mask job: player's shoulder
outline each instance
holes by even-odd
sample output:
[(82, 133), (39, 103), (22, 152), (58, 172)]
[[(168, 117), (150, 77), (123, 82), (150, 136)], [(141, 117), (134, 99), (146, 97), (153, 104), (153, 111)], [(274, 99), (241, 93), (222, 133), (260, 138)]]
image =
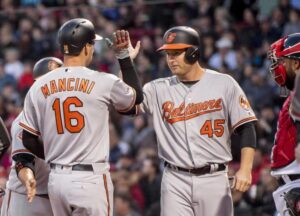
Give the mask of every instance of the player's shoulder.
[(221, 73), (217, 71), (210, 69), (205, 69), (205, 73), (209, 76), (213, 78), (216, 78), (221, 79), (227, 81), (231, 81), (235, 79), (231, 76), (227, 74)]
[(237, 84), (237, 81), (231, 76), (227, 74), (221, 73), (214, 70), (209, 69), (205, 69), (206, 76), (210, 79), (230, 85), (235, 84)]
[(145, 84), (145, 86), (169, 86), (175, 84), (177, 84), (179, 82), (176, 76), (170, 76), (172, 77), (159, 78), (151, 81)]
[(19, 113), (19, 114), (14, 120), (12, 123), (11, 129), (13, 129), (20, 126), (19, 125), (19, 124), (22, 118), (22, 116), (23, 112)]
[(94, 76), (92, 77), (102, 79), (115, 81), (121, 78), (118, 77), (114, 74), (109, 73), (101, 71), (94, 70), (92, 69), (86, 68), (85, 74), (87, 75)]

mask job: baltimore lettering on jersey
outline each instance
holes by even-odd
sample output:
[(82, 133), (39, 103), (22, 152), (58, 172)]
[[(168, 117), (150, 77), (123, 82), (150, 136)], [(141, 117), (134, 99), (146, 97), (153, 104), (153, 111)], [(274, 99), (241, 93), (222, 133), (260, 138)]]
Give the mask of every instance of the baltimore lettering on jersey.
[(182, 121), (194, 118), (201, 115), (205, 114), (222, 110), (222, 100), (220, 97), (219, 99), (215, 99), (197, 103), (190, 103), (185, 106), (184, 102), (179, 105), (179, 107), (174, 107), (174, 103), (170, 101), (166, 101), (162, 106), (163, 112), (163, 116), (162, 116), (168, 123), (172, 124), (176, 122)]
[(64, 79), (52, 80), (46, 84), (41, 87), (41, 90), (45, 98), (46, 98), (52, 94), (54, 94), (58, 92), (71, 91), (77, 91), (85, 93), (90, 94), (93, 89), (95, 85), (95, 82), (88, 79), (78, 78), (62, 78)]

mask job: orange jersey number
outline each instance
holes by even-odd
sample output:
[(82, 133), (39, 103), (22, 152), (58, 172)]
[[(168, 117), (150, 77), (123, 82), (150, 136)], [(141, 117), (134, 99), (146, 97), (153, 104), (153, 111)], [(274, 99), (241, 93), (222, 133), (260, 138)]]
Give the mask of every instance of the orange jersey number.
[(200, 134), (202, 135), (206, 135), (211, 138), (212, 138), (214, 134), (215, 136), (220, 137), (223, 135), (224, 131), (224, 126), (225, 120), (223, 119), (215, 119), (212, 124), (212, 120), (210, 120), (205, 121), (205, 122), (200, 130)]
[[(55, 114), (57, 129), (57, 133), (59, 134), (63, 134), (64, 132), (63, 126), (63, 122), (64, 120), (65, 125), (64, 125), (67, 130), (71, 133), (78, 133), (81, 131), (85, 124), (84, 116), (79, 112), (77, 111), (70, 111), (70, 106), (72, 105), (76, 107), (83, 107), (83, 103), (82, 102), (79, 98), (75, 97), (68, 97), (67, 99), (63, 101), (62, 105), (63, 111), (64, 112), (61, 112), (60, 103), (60, 99), (59, 98), (55, 99), (54, 104), (53, 102), (52, 109), (54, 110)], [(72, 120), (76, 120), (76, 124), (72, 124)], [(62, 116), (61, 113), (63, 113), (63, 118), (62, 120)]]

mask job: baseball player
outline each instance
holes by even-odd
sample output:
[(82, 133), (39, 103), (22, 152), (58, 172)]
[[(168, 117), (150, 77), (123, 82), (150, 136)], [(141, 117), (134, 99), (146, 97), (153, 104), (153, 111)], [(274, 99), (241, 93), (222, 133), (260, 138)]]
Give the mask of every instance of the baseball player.
[(0, 159), (1, 159), (7, 150), (10, 146), (11, 141), (10, 136), (8, 132), (4, 122), (3, 121), (1, 117), (0, 118)]
[(227, 164), (232, 158), (230, 146), (230, 136), (234, 131), (241, 136), (241, 161), (240, 168), (235, 176), (234, 189), (244, 192), (249, 188), (251, 181), (251, 172), (256, 142), (256, 137), (254, 125), (256, 118), (243, 91), (235, 80), (228, 75), (223, 74), (201, 67), (198, 61), (199, 57), (199, 35), (194, 29), (184, 26), (170, 28), (165, 34), (163, 39), (164, 45), (157, 50), (165, 51), (167, 64), (174, 76), (158, 79), (148, 83), (143, 87), (144, 101), (140, 107), (140, 111), (149, 113), (153, 118), (154, 128), (157, 134), (159, 155), (165, 162), (165, 169), (163, 174), (161, 190), (161, 216), (233, 216), (233, 207), (231, 195), (231, 190), (227, 174)]
[[(49, 168), (45, 161), (37, 158), (24, 147), (21, 140), (23, 130), (19, 125), (22, 113), (22, 111), (14, 121), (11, 128), (12, 142), (12, 156), (13, 160), (12, 168), (10, 172), (6, 190), (6, 195), (3, 200), (1, 212), (1, 216), (12, 216), (16, 215), (29, 216), (52, 216), (53, 214), (48, 196), (47, 183), (48, 185)], [(56, 68), (62, 66), (62, 61), (53, 57), (47, 57), (40, 60), (34, 65), (33, 72), (33, 76), (35, 80), (39, 77)], [(26, 184), (31, 183), (37, 185), (35, 199), (29, 204), (27, 200), (26, 189)]]
[[(300, 164), (295, 161), (295, 151), (297, 140), (297, 129), (294, 121), (289, 112), (290, 109), (292, 114), (297, 119), (298, 105), (294, 102), (294, 106), (291, 106), (292, 93), (285, 101), (279, 115), (278, 120), (277, 131), (275, 137), (274, 146), (272, 150), (271, 161), (272, 175), (277, 178), (280, 186), (273, 194), (276, 207), (281, 216), (289, 216), (300, 215), (300, 201), (296, 206), (295, 212), (289, 207), (287, 207), (288, 203), (288, 196), (284, 196), (295, 188), (300, 188)], [(270, 70), (277, 84), (282, 87), (285, 87), (290, 90), (293, 90), (296, 72), (300, 67), (300, 33), (295, 33), (282, 38), (272, 44), (268, 56), (272, 63), (270, 67)], [(297, 198), (300, 199), (300, 194)]]
[[(6, 152), (7, 150), (10, 146), (11, 141), (10, 136), (8, 132), (4, 122), (3, 121), (1, 117), (0, 118), (0, 160), (1, 160), (3, 156)], [(0, 197), (4, 196), (5, 194), (5, 192), (3, 188), (0, 188)]]
[[(128, 37), (125, 31), (117, 31), (114, 35), (114, 46), (122, 71), (132, 78), (130, 86), (114, 75), (91, 70), (87, 68), (92, 59), (95, 41), (103, 39), (95, 33), (94, 25), (87, 19), (77, 18), (68, 21), (62, 25), (58, 32), (58, 40), (60, 48), (64, 56), (64, 65), (36, 81), (25, 98), (24, 113), (20, 126), (24, 129), (22, 138), (24, 146), (32, 152), (41, 157), (45, 156), (45, 160), (50, 164), (50, 171), (48, 187), (49, 196), (53, 210), (54, 216), (67, 216), (71, 215), (90, 216), (112, 216), (113, 202), (113, 187), (109, 171), (109, 136), (108, 129), (109, 107), (113, 107), (121, 113), (131, 109), (135, 105), (141, 103), (143, 99), (142, 89), (138, 82), (132, 84), (132, 80), (138, 80), (128, 50)], [(34, 184), (29, 191), (29, 196), (34, 195)], [(40, 134), (44, 145), (40, 145), (37, 138)]]
[(300, 71), (299, 69), (295, 69), (297, 70), (295, 71), (297, 75), (295, 80), (294, 95), (292, 99), (290, 111), (291, 118), (292, 117), (295, 121), (297, 129), (297, 145), (295, 151), (295, 157), (296, 161), (300, 164), (300, 144), (299, 146), (300, 140)]

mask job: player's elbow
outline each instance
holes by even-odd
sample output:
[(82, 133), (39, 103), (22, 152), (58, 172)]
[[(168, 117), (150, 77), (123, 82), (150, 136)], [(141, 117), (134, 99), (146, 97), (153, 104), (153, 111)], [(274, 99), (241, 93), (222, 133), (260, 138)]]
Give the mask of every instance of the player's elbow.
[(137, 91), (135, 103), (135, 105), (138, 105), (142, 103), (144, 99), (143, 91), (141, 90), (139, 91)]
[(30, 133), (25, 130), (23, 130), (22, 136), (22, 140), (24, 147), (34, 154), (35, 155), (40, 158), (44, 159), (44, 150), (43, 146), (39, 141), (38, 136), (36, 136)]

